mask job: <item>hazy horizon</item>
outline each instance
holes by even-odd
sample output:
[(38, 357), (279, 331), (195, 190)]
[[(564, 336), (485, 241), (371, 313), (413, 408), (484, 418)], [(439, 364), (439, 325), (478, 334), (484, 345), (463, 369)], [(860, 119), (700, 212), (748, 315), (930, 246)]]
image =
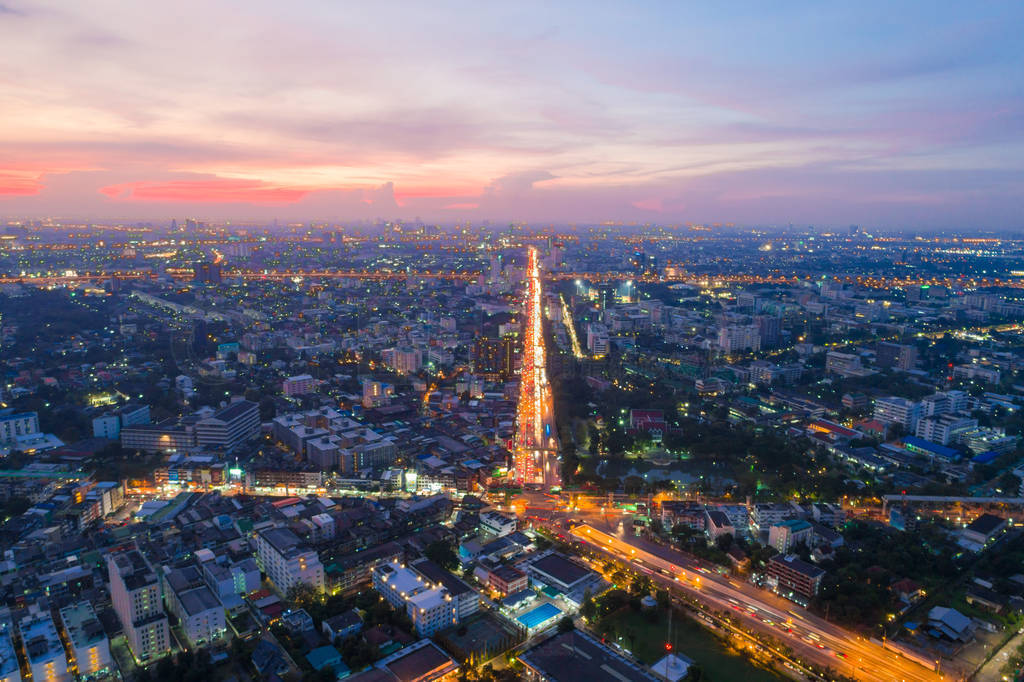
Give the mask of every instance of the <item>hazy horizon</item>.
[(744, 8), (583, 4), (479, 6), (457, 4), (349, 6), (325, 2), (244, 4), (181, 2), (171, 6), (0, 0), (0, 66), (0, 215), (8, 219), (59, 217), (82, 220), (164, 221), (182, 216), (249, 222), (412, 220), (446, 223), (711, 223), (960, 231), (1021, 229), (1024, 210), (1024, 46), (1016, 35), (1024, 7), (871, 3), (834, 7), (753, 3)]

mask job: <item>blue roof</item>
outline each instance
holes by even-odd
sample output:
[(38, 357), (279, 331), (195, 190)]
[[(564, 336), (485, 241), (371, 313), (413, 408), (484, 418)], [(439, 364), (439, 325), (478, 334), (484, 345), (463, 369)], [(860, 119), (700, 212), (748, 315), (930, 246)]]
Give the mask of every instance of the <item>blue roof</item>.
[(924, 439), (913, 436), (907, 436), (903, 438), (903, 443), (905, 447), (926, 451), (945, 458), (952, 459), (958, 459), (960, 455), (958, 451)]
[(312, 650), (305, 655), (306, 659), (314, 669), (319, 670), (329, 666), (333, 667), (339, 664), (343, 665), (341, 654), (337, 649), (331, 646), (322, 646)]
[(994, 451), (987, 451), (972, 458), (972, 462), (981, 464), (985, 464), (990, 462), (999, 457), (1001, 455)]
[(562, 611), (550, 603), (544, 603), (536, 608), (517, 617), (517, 620), (529, 629), (535, 628), (549, 621), (562, 613)]

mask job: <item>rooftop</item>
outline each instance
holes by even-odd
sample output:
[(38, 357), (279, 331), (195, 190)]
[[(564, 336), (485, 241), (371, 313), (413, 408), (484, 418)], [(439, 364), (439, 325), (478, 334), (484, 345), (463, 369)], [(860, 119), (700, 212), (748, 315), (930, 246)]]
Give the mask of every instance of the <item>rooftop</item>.
[(48, 612), (31, 614), (22, 619), (19, 626), (24, 647), (31, 665), (60, 656), (62, 659), (65, 653), (52, 618)]
[(657, 679), (647, 671), (581, 631), (573, 630), (550, 638), (521, 654), (520, 661), (550, 682), (592, 682), (596, 680), (605, 680), (621, 682), (649, 681), (653, 682)]
[(552, 578), (563, 585), (570, 586), (590, 575), (588, 570), (560, 555), (552, 553), (539, 559), (531, 564), (532, 569)]
[(1006, 520), (996, 515), (985, 513), (973, 520), (965, 529), (987, 536), (993, 533), (1006, 523)]
[(89, 602), (83, 601), (60, 609), (60, 615), (70, 639), (75, 648), (81, 648), (103, 640), (106, 636), (102, 626)]
[(442, 586), (453, 596), (457, 596), (472, 591), (468, 585), (448, 571), (428, 559), (422, 559), (414, 562), (409, 566), (433, 584)]
[(437, 679), (447, 673), (458, 669), (458, 664), (435, 644), (429, 640), (421, 640), (415, 644), (401, 650), (379, 662), (376, 667), (386, 669), (401, 681), (421, 680), (425, 681)]

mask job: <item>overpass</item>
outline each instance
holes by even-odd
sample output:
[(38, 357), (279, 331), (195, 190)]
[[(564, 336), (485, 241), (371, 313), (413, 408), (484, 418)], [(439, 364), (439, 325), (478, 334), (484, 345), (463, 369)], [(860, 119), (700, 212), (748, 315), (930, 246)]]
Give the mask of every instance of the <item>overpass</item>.
[(1024, 497), (973, 497), (951, 496), (908, 495), (896, 494), (883, 495), (883, 517), (887, 512), (887, 508), (890, 502), (918, 502), (948, 504), (997, 504), (1024, 508)]

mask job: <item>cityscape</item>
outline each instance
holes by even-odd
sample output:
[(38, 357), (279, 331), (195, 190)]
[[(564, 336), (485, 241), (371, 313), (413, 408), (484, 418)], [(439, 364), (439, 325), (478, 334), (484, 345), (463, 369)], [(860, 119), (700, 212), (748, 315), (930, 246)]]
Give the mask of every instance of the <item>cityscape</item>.
[(732, 682), (999, 682), (1024, 679), (1024, 138), (1018, 8), (906, 6), (796, 8), (536, 7), (277, 5), (124, 8), (1, 1), (0, 158), (0, 682)]

